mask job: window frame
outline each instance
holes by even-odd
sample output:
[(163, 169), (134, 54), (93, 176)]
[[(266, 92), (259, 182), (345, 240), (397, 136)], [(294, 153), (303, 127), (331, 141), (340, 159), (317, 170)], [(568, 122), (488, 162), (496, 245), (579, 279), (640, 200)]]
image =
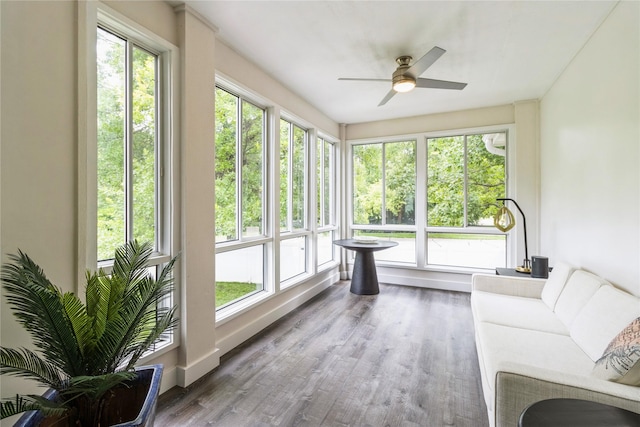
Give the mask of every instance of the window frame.
[[(427, 238), (429, 232), (459, 232), (458, 228), (448, 228), (438, 227), (436, 231), (427, 226), (426, 219), (427, 198), (426, 194), (427, 166), (427, 139), (434, 138), (462, 135), (484, 134), (506, 132), (507, 138), (505, 165), (505, 180), (507, 197), (515, 197), (512, 193), (514, 187), (513, 183), (515, 158), (515, 126), (511, 123), (469, 128), (429, 131), (411, 134), (392, 135), (387, 137), (347, 140), (347, 162), (346, 166), (347, 180), (347, 194), (354, 194), (354, 178), (353, 147), (358, 145), (378, 143), (399, 142), (415, 139), (417, 141), (416, 148), (416, 169), (415, 222), (414, 226), (396, 224), (366, 225), (354, 223), (354, 202), (353, 197), (346, 198), (347, 208), (347, 217), (346, 230), (348, 238), (360, 231), (368, 230), (394, 232), (415, 232), (415, 263), (383, 260), (384, 256), (376, 256), (376, 262), (380, 267), (404, 268), (447, 273), (471, 273), (480, 272), (487, 273), (489, 269), (472, 267), (431, 265), (427, 264)], [(517, 226), (511, 233), (506, 235), (506, 261), (508, 266), (516, 257), (516, 242), (520, 239), (519, 235), (520, 231)], [(466, 234), (501, 234), (500, 232), (489, 227), (467, 227)], [(385, 254), (384, 251), (375, 254)], [(354, 261), (352, 256), (350, 262)]]
[[(133, 70), (132, 59), (134, 49), (142, 50), (155, 57), (155, 83), (154, 88), (156, 92), (154, 99), (155, 120), (154, 137), (154, 199), (154, 239), (152, 243), (155, 257), (163, 253), (165, 228), (163, 225), (166, 221), (166, 210), (163, 206), (166, 191), (165, 184), (162, 179), (163, 172), (164, 142), (165, 136), (160, 129), (162, 121), (161, 89), (164, 73), (161, 69), (163, 59), (160, 52), (142, 45), (129, 36), (111, 28), (99, 21), (96, 28), (122, 40), (125, 44), (126, 58), (125, 72), (126, 76), (125, 117), (124, 165), (124, 239), (121, 244), (136, 238), (134, 234), (134, 182), (133, 151), (134, 139), (133, 132), (132, 89)], [(96, 256), (99, 268), (109, 269), (113, 262), (113, 258), (101, 259)]]
[[(263, 187), (263, 191), (261, 195), (262, 211), (262, 234), (257, 236), (245, 236), (242, 231), (242, 214), (236, 215), (236, 238), (220, 242), (214, 242), (216, 255), (254, 247), (262, 246), (262, 289), (257, 289), (223, 305), (214, 308), (216, 312), (216, 322), (228, 320), (246, 308), (270, 296), (274, 291), (270, 273), (272, 268), (269, 263), (271, 247), (273, 246), (273, 234), (270, 224), (270, 200), (269, 193), (272, 187), (269, 177), (269, 141), (271, 112), (264, 102), (241, 88), (226, 77), (217, 74), (214, 84), (214, 92), (219, 89), (239, 99), (236, 105), (237, 122), (236, 127), (236, 153), (241, 142), (242, 116), (242, 106), (245, 102), (263, 110), (262, 147), (262, 168), (261, 172)], [(236, 155), (236, 212), (242, 212), (242, 159)]]
[(269, 224), (268, 220), (269, 216), (268, 193), (269, 188), (268, 173), (268, 124), (269, 120), (267, 107), (245, 95), (241, 92), (236, 91), (233, 86), (226, 83), (223, 80), (214, 84), (214, 90), (220, 89), (237, 98), (239, 101), (236, 105), (236, 116), (238, 119), (236, 123), (236, 153), (243, 150), (237, 150), (242, 143), (241, 139), (242, 135), (242, 116), (243, 106), (245, 103), (262, 110), (262, 141), (261, 152), (262, 158), (261, 177), (263, 185), (263, 191), (261, 195), (261, 226), (262, 232), (257, 236), (245, 236), (242, 231), (244, 217), (242, 206), (243, 185), (242, 181), (243, 173), (242, 166), (243, 160), (240, 156), (236, 155), (235, 162), (236, 181), (235, 186), (236, 195), (235, 199), (236, 215), (236, 238), (214, 243), (225, 249), (234, 246), (234, 242), (241, 244), (252, 241), (260, 241), (270, 236)]
[[(77, 293), (83, 292), (86, 270), (94, 271), (101, 269), (109, 275), (113, 265), (113, 259), (98, 262), (97, 249), (97, 151), (98, 135), (97, 116), (98, 112), (97, 93), (97, 53), (96, 48), (98, 27), (132, 43), (137, 47), (156, 55), (156, 132), (157, 149), (155, 155), (155, 230), (154, 252), (150, 258), (149, 268), (154, 267), (157, 272), (178, 253), (179, 229), (176, 223), (177, 219), (171, 208), (180, 197), (178, 181), (179, 173), (178, 150), (179, 124), (174, 115), (178, 108), (177, 98), (178, 88), (179, 51), (176, 46), (100, 2), (79, 2), (78, 7), (78, 204), (77, 279)], [(178, 346), (180, 339), (177, 328), (167, 339), (155, 344), (142, 361), (158, 356)], [(178, 262), (173, 270), (175, 289), (167, 303), (180, 306), (179, 283), (181, 268)]]
[(491, 268), (506, 266), (510, 245), (509, 236), (490, 226), (469, 225), (468, 209), (469, 205), (469, 172), (468, 163), (469, 147), (468, 140), (470, 136), (504, 133), (506, 138), (504, 155), (505, 193), (508, 193), (509, 185), (509, 176), (508, 172), (509, 164), (509, 157), (510, 133), (509, 129), (495, 128), (491, 130), (475, 130), (443, 132), (436, 136), (432, 135), (425, 135), (425, 148), (426, 154), (425, 167), (428, 177), (429, 151), (428, 147), (430, 139), (462, 137), (463, 161), (462, 169), (463, 181), (462, 213), (463, 226), (432, 226), (428, 224), (428, 178), (424, 189), (425, 199), (424, 219), (425, 225), (424, 234), (425, 242), (424, 263), (428, 268), (435, 269), (471, 270), (475, 269), (485, 271), (490, 268), (474, 267), (470, 266), (429, 263), (428, 242), (430, 233), (447, 234), (459, 234), (473, 236), (505, 236), (505, 252), (504, 265), (496, 265)]
[[(287, 212), (286, 229), (281, 229), (279, 223), (277, 243), (280, 247), (278, 253), (280, 254), (283, 242), (289, 240), (304, 239), (304, 271), (285, 278), (282, 277), (282, 267), (279, 271), (279, 285), (280, 289), (288, 288), (313, 274), (311, 258), (312, 258), (311, 244), (313, 223), (310, 217), (312, 211), (310, 198), (312, 181), (312, 169), (310, 168), (311, 144), (313, 130), (300, 124), (298, 120), (283, 112), (280, 116), (279, 121), (278, 141), (274, 143), (280, 147), (282, 122), (288, 123), (289, 128), (288, 139), (288, 147), (287, 178), (288, 182), (287, 189)], [(303, 224), (302, 228), (296, 228), (293, 223), (293, 181), (295, 180), (293, 158), (294, 160), (295, 136), (294, 132), (296, 128), (304, 132), (303, 144), (304, 148), (303, 158), (304, 162), (303, 181)], [(278, 172), (280, 169), (280, 164), (278, 160)], [(282, 257), (280, 257), (280, 265), (282, 265)], [(282, 217), (279, 222), (282, 223)]]
[[(335, 240), (336, 235), (340, 229), (337, 223), (338, 215), (337, 211), (339, 190), (338, 185), (338, 164), (339, 144), (335, 141), (319, 133), (315, 138), (316, 146), (315, 152), (316, 156), (315, 163), (316, 169), (315, 192), (320, 206), (316, 206), (315, 235), (315, 246), (314, 250), (315, 256), (315, 265), (317, 271), (331, 267), (333, 262), (335, 262), (337, 250), (334, 244), (331, 247), (331, 259), (323, 262), (319, 258), (319, 239), (320, 234), (329, 233), (331, 241)], [(325, 166), (324, 149), (326, 146), (330, 147), (329, 154), (329, 177), (325, 175)], [(325, 205), (326, 196), (325, 191), (325, 181), (328, 177), (330, 194), (328, 198), (329, 206)], [(328, 209), (329, 215), (328, 221), (325, 213)]]
[[(289, 131), (288, 145), (287, 178), (288, 183), (287, 188), (287, 210), (286, 227), (280, 229), (280, 236), (285, 235), (290, 236), (308, 233), (310, 229), (309, 208), (310, 181), (309, 179), (310, 173), (309, 162), (310, 150), (310, 131), (285, 115), (280, 117), (280, 130), (282, 130), (282, 122), (288, 123)], [(303, 188), (303, 208), (302, 219), (303, 223), (302, 227), (295, 227), (293, 207), (294, 201), (294, 192), (293, 190), (296, 170), (294, 165), (295, 133), (296, 128), (304, 132), (303, 142), (304, 150), (303, 157), (304, 165), (302, 175), (304, 179)], [(279, 144), (283, 143), (280, 139)]]
[[(350, 221), (354, 230), (380, 229), (381, 230), (391, 228), (401, 231), (407, 231), (410, 229), (415, 229), (415, 218), (413, 224), (405, 223), (407, 224), (389, 224), (387, 221), (387, 157), (387, 146), (392, 144), (414, 142), (415, 158), (415, 185), (416, 191), (418, 184), (418, 164), (417, 147), (419, 142), (417, 138), (395, 139), (382, 139), (377, 142), (371, 141), (352, 145), (350, 158), (352, 169), (351, 167), (350, 181), (351, 187), (354, 191), (351, 191), (352, 196), (350, 201), (352, 208), (350, 212)], [(354, 180), (355, 176), (354, 171), (353, 158), (354, 154), (353, 149), (356, 146), (371, 145), (377, 145), (381, 145), (381, 179), (382, 180), (380, 213), (381, 219), (381, 224), (363, 224), (355, 222), (355, 190)], [(414, 211), (416, 209), (414, 197)]]
[[(264, 270), (265, 278), (264, 291), (254, 293), (216, 310), (216, 326), (221, 326), (281, 293), (306, 282), (317, 274), (338, 266), (340, 261), (336, 259), (337, 251), (332, 244), (332, 262), (327, 261), (319, 268), (317, 264), (317, 230), (318, 232), (316, 205), (316, 145), (320, 135), (334, 145), (333, 190), (332, 216), (334, 223), (326, 226), (323, 230), (331, 231), (334, 239), (341, 228), (336, 222), (339, 218), (338, 209), (342, 188), (338, 187), (340, 170), (339, 162), (344, 146), (338, 139), (320, 131), (311, 123), (283, 109), (271, 100), (256, 93), (222, 72), (218, 70), (215, 76), (214, 88), (218, 87), (244, 98), (253, 104), (264, 108), (267, 114), (266, 123), (266, 172), (265, 191), (263, 195), (268, 203), (266, 207), (266, 235), (250, 240), (216, 243), (215, 248), (216, 254), (256, 244), (264, 244)], [(307, 142), (305, 158), (305, 220), (306, 228), (280, 232), (280, 122), (282, 118), (307, 131)], [(280, 253), (280, 242), (302, 237), (306, 240), (305, 262), (306, 268), (305, 273), (296, 275), (286, 280), (281, 280)]]

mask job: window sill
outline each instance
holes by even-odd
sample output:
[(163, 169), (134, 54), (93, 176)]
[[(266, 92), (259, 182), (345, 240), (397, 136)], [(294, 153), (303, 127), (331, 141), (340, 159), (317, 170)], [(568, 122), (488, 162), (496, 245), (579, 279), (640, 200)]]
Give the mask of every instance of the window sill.
[(275, 294), (265, 291), (261, 291), (249, 297), (230, 305), (227, 307), (217, 310), (215, 314), (215, 323), (216, 327), (224, 324), (252, 309), (257, 305), (271, 299)]

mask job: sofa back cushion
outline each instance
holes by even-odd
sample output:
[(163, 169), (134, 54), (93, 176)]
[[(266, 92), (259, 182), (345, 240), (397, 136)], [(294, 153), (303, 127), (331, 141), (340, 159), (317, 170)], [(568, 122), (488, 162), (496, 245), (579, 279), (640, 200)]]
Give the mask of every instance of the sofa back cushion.
[(572, 273), (564, 287), (556, 303), (554, 311), (563, 323), (570, 329), (575, 318), (588, 301), (602, 285), (609, 284), (605, 280), (595, 275), (582, 270), (577, 270)]
[(546, 305), (552, 310), (554, 310), (558, 299), (569, 277), (575, 269), (573, 266), (563, 262), (557, 262), (552, 271), (551, 271), (542, 291), (541, 298)]
[(594, 362), (601, 358), (604, 351), (614, 338), (633, 320), (640, 317), (640, 299), (628, 293), (608, 285), (599, 288), (575, 318), (570, 328), (570, 336)]

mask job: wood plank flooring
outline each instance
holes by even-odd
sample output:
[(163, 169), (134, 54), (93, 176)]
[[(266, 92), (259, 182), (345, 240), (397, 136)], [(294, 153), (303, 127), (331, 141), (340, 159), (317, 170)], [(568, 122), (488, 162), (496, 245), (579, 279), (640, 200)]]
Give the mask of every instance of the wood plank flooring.
[(426, 427), (453, 426), (486, 427), (488, 423), (481, 387), (468, 294), (380, 284), (380, 295), (362, 296), (350, 294), (348, 281), (342, 280), (225, 356), (216, 370), (187, 388), (173, 388), (160, 397), (156, 419), (156, 426), (227, 426), (231, 427), (256, 426), (419, 426)]

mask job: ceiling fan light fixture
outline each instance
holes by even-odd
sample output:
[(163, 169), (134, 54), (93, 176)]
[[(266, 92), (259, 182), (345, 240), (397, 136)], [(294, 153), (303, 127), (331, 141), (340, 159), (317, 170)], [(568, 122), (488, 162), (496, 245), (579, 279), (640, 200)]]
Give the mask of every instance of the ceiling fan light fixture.
[(415, 79), (407, 76), (404, 76), (399, 79), (394, 79), (393, 85), (393, 89), (397, 92), (403, 93), (408, 92), (414, 89), (416, 85)]

